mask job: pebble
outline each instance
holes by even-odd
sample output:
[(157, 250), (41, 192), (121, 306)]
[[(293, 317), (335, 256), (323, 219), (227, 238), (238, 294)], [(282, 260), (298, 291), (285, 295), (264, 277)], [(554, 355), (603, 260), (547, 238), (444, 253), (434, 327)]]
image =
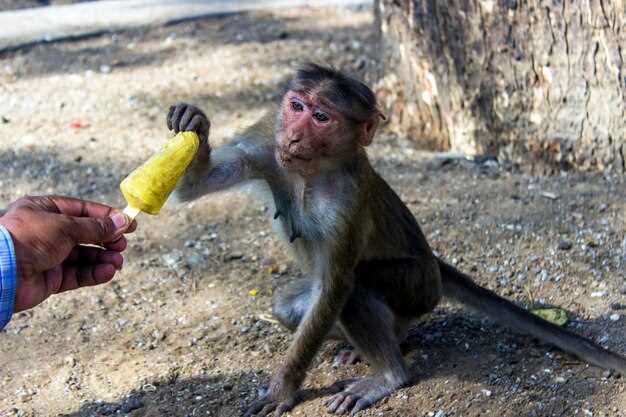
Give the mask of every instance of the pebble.
[(202, 264), (202, 263), (204, 259), (201, 255), (194, 253), (187, 257), (187, 264), (189, 268), (192, 268)]
[(600, 298), (605, 296), (606, 294), (606, 292), (604, 291), (595, 291), (597, 292), (593, 292), (589, 295), (593, 298)]
[(72, 356), (66, 356), (64, 359), (65, 364), (71, 367), (74, 367), (76, 364), (76, 359)]
[(165, 264), (170, 267), (174, 267), (180, 262), (181, 258), (182, 257), (178, 254), (174, 253), (167, 253), (169, 254), (165, 254), (162, 258)]
[(128, 413), (132, 411), (143, 407), (144, 405), (142, 401), (140, 399), (136, 398), (130, 398), (121, 406), (120, 411), (123, 413)]
[(610, 318), (611, 321), (618, 321), (621, 317), (621, 315), (616, 313), (615, 314), (611, 314), (609, 318)]
[(233, 252), (224, 256), (224, 260), (227, 261), (229, 261), (241, 259), (243, 258), (243, 253), (239, 252)]
[(489, 397), (491, 397), (492, 393), (492, 391), (487, 389), (482, 389), (481, 392), (484, 396)]
[(558, 249), (563, 250), (570, 250), (572, 247), (572, 243), (569, 241), (565, 240), (561, 240), (558, 244)]

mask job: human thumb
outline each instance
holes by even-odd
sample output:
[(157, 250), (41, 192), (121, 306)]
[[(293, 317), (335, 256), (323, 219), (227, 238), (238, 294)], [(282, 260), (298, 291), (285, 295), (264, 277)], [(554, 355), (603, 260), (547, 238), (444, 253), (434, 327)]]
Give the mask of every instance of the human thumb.
[(119, 236), (127, 229), (131, 222), (129, 218), (124, 213), (116, 212), (111, 217), (101, 218), (79, 217), (74, 218), (74, 226), (71, 233), (77, 243), (82, 244), (99, 244), (103, 242), (109, 242), (114, 240)]

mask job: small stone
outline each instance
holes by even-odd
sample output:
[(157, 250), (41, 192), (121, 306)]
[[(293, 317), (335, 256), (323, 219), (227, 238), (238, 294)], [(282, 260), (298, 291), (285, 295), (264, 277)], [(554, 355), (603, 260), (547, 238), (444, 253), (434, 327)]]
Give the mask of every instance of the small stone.
[(65, 364), (71, 367), (74, 367), (76, 364), (76, 359), (72, 356), (66, 356), (64, 359)]
[(555, 200), (559, 198), (560, 197), (556, 194), (551, 192), (541, 192), (540, 196), (547, 198), (551, 200)]
[(611, 314), (609, 318), (612, 321), (618, 321), (621, 317), (621, 315), (616, 313), (615, 314)]
[(224, 256), (224, 260), (227, 261), (238, 260), (243, 258), (243, 254), (240, 252), (233, 252)]
[(201, 265), (204, 259), (201, 255), (195, 253), (190, 255), (187, 259), (187, 265), (189, 268), (193, 268), (197, 266)]
[(604, 291), (595, 291), (597, 292), (593, 292), (589, 295), (593, 298), (600, 298), (605, 296), (606, 294), (606, 292)]
[(162, 258), (165, 264), (170, 267), (176, 267), (179, 262), (181, 261), (181, 257), (179, 254), (173, 253), (167, 253), (169, 254), (165, 254)]
[(563, 250), (570, 250), (572, 247), (572, 243), (569, 241), (565, 240), (561, 240), (558, 244), (558, 249)]
[(184, 242), (184, 246), (188, 248), (192, 248), (195, 247), (196, 244), (195, 241), (191, 240), (187, 240)]
[(132, 411), (143, 407), (144, 405), (142, 401), (140, 399), (136, 398), (129, 398), (122, 406), (120, 409), (122, 413), (128, 413)]
[(442, 410), (438, 410), (434, 415), (434, 417), (445, 417), (448, 415)]
[(112, 66), (104, 64), (106, 65), (101, 65), (100, 68), (99, 67), (101, 73), (110, 73), (111, 71), (111, 67)]
[(489, 397), (491, 397), (492, 393), (492, 391), (487, 389), (482, 389), (481, 392), (484, 396)]
[(358, 58), (355, 63), (354, 66), (356, 70), (361, 70), (365, 68), (367, 64), (367, 58), (363, 56), (362, 56)]

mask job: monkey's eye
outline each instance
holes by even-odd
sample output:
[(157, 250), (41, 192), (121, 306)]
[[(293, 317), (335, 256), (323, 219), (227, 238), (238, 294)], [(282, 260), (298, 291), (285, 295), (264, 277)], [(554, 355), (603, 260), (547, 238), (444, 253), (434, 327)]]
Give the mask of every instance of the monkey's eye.
[(330, 120), (328, 116), (324, 113), (319, 111), (316, 111), (313, 115), (314, 118), (318, 121), (323, 123), (328, 121)]
[(291, 101), (291, 109), (296, 112), (300, 112), (303, 111), (304, 108), (302, 104), (296, 101)]

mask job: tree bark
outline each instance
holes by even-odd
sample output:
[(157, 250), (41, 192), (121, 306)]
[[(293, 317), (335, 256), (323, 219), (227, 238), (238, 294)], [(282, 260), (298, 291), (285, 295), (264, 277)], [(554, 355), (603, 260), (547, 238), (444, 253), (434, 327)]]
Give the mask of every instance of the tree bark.
[(523, 166), (548, 170), (575, 168), (582, 170), (610, 170), (626, 174), (626, 0), (378, 0), (375, 4), (376, 20), (380, 29), (383, 70), (376, 88), (383, 109), (389, 113), (393, 129), (414, 139), (419, 146), (432, 149), (460, 151), (469, 154), (491, 154)]

